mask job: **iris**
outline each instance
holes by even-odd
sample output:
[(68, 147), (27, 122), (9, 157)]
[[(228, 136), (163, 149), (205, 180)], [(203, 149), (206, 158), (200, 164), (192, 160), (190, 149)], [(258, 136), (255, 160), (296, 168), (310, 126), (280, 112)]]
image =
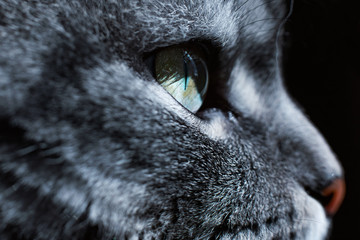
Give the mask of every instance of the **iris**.
[(199, 49), (183, 46), (174, 46), (172, 47), (165, 48), (158, 52), (155, 57), (155, 76), (160, 85), (166, 90), (181, 104), (190, 111), (194, 113), (199, 110), (204, 101), (205, 96), (208, 88), (208, 83), (209, 81), (207, 65), (204, 59), (203, 54)]

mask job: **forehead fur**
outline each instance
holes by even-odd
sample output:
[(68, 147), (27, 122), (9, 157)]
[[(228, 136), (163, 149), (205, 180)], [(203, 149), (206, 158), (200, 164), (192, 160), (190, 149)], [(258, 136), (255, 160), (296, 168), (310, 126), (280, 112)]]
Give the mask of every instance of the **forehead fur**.
[(241, 37), (251, 38), (258, 42), (265, 41), (274, 34), (268, 29), (273, 29), (283, 16), (280, 5), (280, 1), (265, 2), (261, 0), (217, 1), (210, 0), (198, 1), (160, 1), (113, 1), (109, 8), (109, 2), (92, 2), (87, 1), (86, 4), (105, 22), (110, 21), (112, 26), (116, 28), (123, 41), (132, 42), (138, 51), (146, 50), (150, 51), (154, 48), (186, 41), (195, 38), (212, 39), (224, 46), (235, 46)]

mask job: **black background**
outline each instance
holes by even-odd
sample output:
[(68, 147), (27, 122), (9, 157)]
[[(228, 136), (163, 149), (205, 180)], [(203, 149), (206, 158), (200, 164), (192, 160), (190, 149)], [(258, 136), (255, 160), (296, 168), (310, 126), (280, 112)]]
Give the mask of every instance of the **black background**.
[(359, 239), (360, 223), (360, 160), (359, 156), (360, 146), (360, 26), (360, 9), (359, 0), (295, 0), (293, 13), (286, 25), (285, 42), (286, 47), (284, 64), (286, 69), (284, 73), (287, 87), (292, 95), (305, 110), (311, 121), (315, 124), (325, 137), (338, 157), (344, 168), (347, 187), (345, 200), (334, 219), (334, 224), (331, 239)]

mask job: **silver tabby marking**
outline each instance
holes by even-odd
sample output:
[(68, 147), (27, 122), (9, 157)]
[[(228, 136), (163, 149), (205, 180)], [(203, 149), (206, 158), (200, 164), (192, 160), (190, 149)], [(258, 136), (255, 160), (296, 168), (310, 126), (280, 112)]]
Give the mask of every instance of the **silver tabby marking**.
[[(322, 137), (291, 100), (284, 89), (278, 61), (281, 57), (279, 28), (287, 13), (283, 0), (194, 0), (190, 1), (150, 0), (127, 1), (123, 0), (1, 0), (0, 8), (0, 239), (322, 239), (326, 237), (330, 223), (322, 205), (304, 190), (317, 191), (343, 173), (340, 166)], [(216, 89), (210, 99), (220, 99), (225, 105), (205, 109), (196, 115), (186, 110), (169, 95), (153, 78), (144, 61), (144, 55), (156, 49), (194, 40), (206, 40), (219, 47), (215, 77)]]

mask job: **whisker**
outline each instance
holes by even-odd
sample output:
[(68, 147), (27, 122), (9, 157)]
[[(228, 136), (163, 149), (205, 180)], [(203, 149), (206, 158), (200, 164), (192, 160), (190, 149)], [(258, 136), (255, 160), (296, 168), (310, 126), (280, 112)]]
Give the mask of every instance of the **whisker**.
[(303, 222), (303, 221), (316, 223), (321, 224), (326, 224), (326, 222), (321, 221), (314, 219), (306, 218), (302, 218), (300, 219), (296, 219), (292, 221), (299, 222)]
[[(271, 1), (264, 2), (261, 4), (260, 4), (253, 8), (242, 14), (241, 17), (247, 18), (250, 14), (251, 13), (258, 8), (259, 8), (272, 2), (274, 2), (277, 0), (269, 0)], [(242, 7), (244, 5), (243, 3)], [(247, 0), (246, 2), (248, 2)]]
[(36, 151), (37, 149), (38, 151), (38, 147), (35, 145), (30, 145), (30, 146), (20, 149), (16, 151), (17, 156), (21, 156), (19, 157), (25, 156), (31, 153)]
[(251, 0), (246, 0), (244, 3), (234, 9), (234, 12), (238, 12), (242, 7), (250, 1)]
[[(265, 19), (261, 19), (253, 21), (249, 23), (248, 23), (240, 28), (239, 31), (243, 30), (245, 27), (251, 26), (251, 25), (256, 23), (268, 21), (273, 20), (277, 20), (282, 18), (263, 18)], [(268, 29), (267, 30), (268, 32)]]

